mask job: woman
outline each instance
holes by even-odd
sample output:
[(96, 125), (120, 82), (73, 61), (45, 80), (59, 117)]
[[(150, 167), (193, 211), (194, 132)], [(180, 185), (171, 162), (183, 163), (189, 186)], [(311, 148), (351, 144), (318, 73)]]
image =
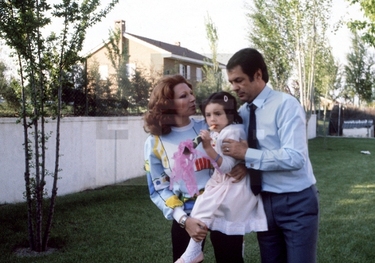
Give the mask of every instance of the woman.
[[(144, 149), (145, 167), (151, 199), (163, 213), (166, 219), (173, 220), (171, 232), (172, 236), (173, 262), (181, 256), (189, 243), (190, 237), (197, 241), (203, 241), (207, 234), (207, 227), (202, 221), (189, 217), (197, 196), (189, 194), (190, 185), (180, 181), (170, 185), (169, 181), (174, 163), (173, 155), (177, 152), (180, 142), (191, 140), (200, 134), (200, 130), (207, 130), (207, 124), (202, 120), (195, 120), (190, 117), (196, 113), (195, 99), (191, 85), (180, 75), (163, 77), (154, 88), (150, 97), (147, 111), (144, 116), (145, 131), (151, 134), (146, 140)], [(242, 255), (242, 237), (233, 240), (233, 236), (227, 236), (221, 233), (212, 232), (210, 236), (215, 252), (217, 262), (235, 254)], [(195, 186), (201, 193), (213, 172), (209, 159), (201, 158), (195, 162)], [(202, 145), (197, 145), (197, 151), (203, 152)], [(223, 256), (222, 252), (228, 254)], [(246, 173), (245, 168), (242, 173)]]

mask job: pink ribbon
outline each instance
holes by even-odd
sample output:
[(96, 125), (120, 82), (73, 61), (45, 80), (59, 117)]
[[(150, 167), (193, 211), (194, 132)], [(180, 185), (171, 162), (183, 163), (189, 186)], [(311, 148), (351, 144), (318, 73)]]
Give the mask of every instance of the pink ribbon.
[[(170, 189), (172, 189), (174, 182), (178, 182), (180, 180), (184, 181), (188, 192), (192, 198), (195, 194), (199, 195), (199, 191), (194, 171), (195, 160), (200, 157), (208, 158), (215, 169), (216, 169), (221, 173), (219, 168), (216, 162), (211, 158), (205, 154), (198, 151), (194, 148), (194, 144), (192, 140), (188, 139), (188, 140), (184, 141), (179, 144), (177, 152), (175, 152), (172, 158), (174, 161), (174, 165), (172, 169), (172, 172), (170, 176)], [(187, 153), (186, 147), (189, 151)]]

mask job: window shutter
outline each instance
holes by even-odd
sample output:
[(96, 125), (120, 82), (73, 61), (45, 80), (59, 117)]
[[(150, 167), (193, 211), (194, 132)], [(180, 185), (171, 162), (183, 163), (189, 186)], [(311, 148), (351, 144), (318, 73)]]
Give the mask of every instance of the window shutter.
[(187, 69), (187, 75), (186, 77), (189, 81), (191, 77), (190, 67), (188, 64)]
[(200, 68), (196, 68), (196, 81), (201, 82), (202, 80), (202, 69)]

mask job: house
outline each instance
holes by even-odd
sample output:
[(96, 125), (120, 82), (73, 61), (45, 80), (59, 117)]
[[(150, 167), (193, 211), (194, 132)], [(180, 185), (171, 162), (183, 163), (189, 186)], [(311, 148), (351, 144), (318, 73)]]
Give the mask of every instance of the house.
[[(122, 38), (119, 44), (120, 48), (126, 45), (129, 57), (127, 67), (129, 76), (136, 69), (142, 71), (146, 76), (150, 76), (155, 73), (156, 76), (174, 74), (181, 74), (194, 86), (204, 78), (202, 69), (205, 64), (208, 64), (209, 58), (181, 46), (179, 42), (171, 44), (126, 32), (125, 21), (119, 20), (115, 22), (115, 31), (120, 30)], [(87, 60), (88, 69), (94, 62), (99, 64), (99, 70), (102, 80), (105, 80), (111, 76), (115, 76), (115, 70), (108, 58), (108, 51), (104, 43), (91, 52)], [(226, 65), (220, 64), (220, 68), (224, 69)]]

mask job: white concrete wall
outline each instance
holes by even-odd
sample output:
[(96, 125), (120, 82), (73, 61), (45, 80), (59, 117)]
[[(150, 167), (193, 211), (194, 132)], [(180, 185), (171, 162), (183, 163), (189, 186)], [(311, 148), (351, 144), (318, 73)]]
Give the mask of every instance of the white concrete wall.
[[(58, 195), (62, 195), (124, 181), (128, 179), (144, 175), (143, 164), (143, 146), (147, 135), (144, 131), (142, 117), (74, 117), (70, 118), (63, 118), (61, 122), (60, 167), (62, 171), (58, 174), (61, 178), (58, 182)], [(23, 145), (23, 128), (21, 124), (16, 124), (16, 118), (0, 118), (0, 203), (11, 203), (23, 201), (23, 194), (25, 190), (24, 173), (25, 169)], [(48, 144), (47, 157), (47, 170), (54, 172), (55, 146), (55, 121), (50, 120), (46, 127), (53, 132)], [(47, 190), (50, 195), (52, 178), (47, 179)]]
[(343, 129), (343, 136), (346, 137), (355, 137), (370, 138), (374, 137), (374, 126), (369, 127), (371, 128), (364, 128), (366, 127), (360, 128), (351, 128)]
[[(92, 189), (102, 186), (121, 182), (136, 177), (144, 175), (143, 164), (143, 146), (148, 134), (144, 132), (142, 117), (69, 117), (61, 119), (60, 166), (62, 170), (59, 174), (61, 178), (58, 182), (58, 195), (63, 195), (88, 189)], [(16, 124), (16, 118), (0, 118), (0, 203), (12, 203), (24, 201), (23, 196), (25, 189), (24, 175), (25, 167), (25, 160), (23, 148), (23, 128), (21, 124)], [(54, 172), (55, 146), (55, 121), (50, 120), (45, 127), (53, 132), (48, 144), (47, 156), (47, 170)], [(308, 129), (308, 139), (316, 138), (316, 114), (310, 118)], [(52, 177), (46, 179), (48, 192), (50, 196)]]
[(312, 139), (316, 137), (317, 118), (317, 116), (316, 114), (312, 114), (308, 122), (307, 133), (308, 139)]

